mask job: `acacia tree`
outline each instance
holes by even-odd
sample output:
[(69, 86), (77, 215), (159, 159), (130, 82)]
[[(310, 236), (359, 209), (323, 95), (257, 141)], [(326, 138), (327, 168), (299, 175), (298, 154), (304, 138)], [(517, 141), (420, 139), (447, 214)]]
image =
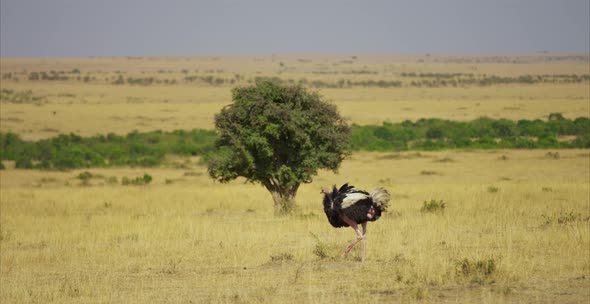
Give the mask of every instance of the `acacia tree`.
[(261, 183), (271, 194), (274, 201), (275, 211), (279, 213), (289, 213), (295, 205), (294, 199), (301, 183), (310, 183), (319, 169), (337, 170), (344, 157), (349, 153), (349, 145), (350, 129), (340, 116), (335, 105), (325, 102), (317, 92), (310, 92), (299, 86), (287, 86), (271, 81), (259, 81), (254, 85), (232, 89), (233, 104), (226, 106), (215, 117), (215, 125), (218, 137), (216, 143), (218, 151), (209, 158), (208, 171), (211, 177), (225, 183), (240, 177), (245, 177), (248, 181)]

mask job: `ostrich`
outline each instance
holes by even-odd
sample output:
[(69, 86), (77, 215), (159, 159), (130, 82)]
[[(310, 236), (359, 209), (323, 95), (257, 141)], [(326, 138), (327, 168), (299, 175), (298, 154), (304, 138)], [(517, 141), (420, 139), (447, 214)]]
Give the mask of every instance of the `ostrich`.
[[(331, 225), (336, 228), (345, 227), (351, 227), (356, 231), (357, 239), (347, 246), (344, 254), (347, 255), (354, 246), (360, 241), (362, 241), (362, 253), (361, 260), (364, 261), (366, 250), (367, 221), (376, 221), (387, 208), (389, 205), (390, 195), (388, 191), (382, 187), (376, 188), (370, 193), (358, 189), (347, 183), (338, 188), (334, 185), (331, 193), (328, 188), (322, 188), (321, 192), (324, 196), (323, 203), (324, 207), (324, 211)], [(363, 231), (362, 235), (357, 224), (361, 224)]]

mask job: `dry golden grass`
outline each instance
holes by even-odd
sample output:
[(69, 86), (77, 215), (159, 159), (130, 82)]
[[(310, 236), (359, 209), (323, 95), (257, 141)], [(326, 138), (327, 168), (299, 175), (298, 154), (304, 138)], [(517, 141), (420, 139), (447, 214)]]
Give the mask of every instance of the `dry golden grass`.
[[(101, 85), (96, 88), (92, 86), (88, 92), (85, 86), (77, 85), (60, 85), (58, 89), (71, 92), (80, 98), (89, 101), (81, 103), (77, 101), (72, 103), (58, 102), (40, 105), (20, 104), (2, 104), (0, 112), (2, 118), (1, 125), (3, 131), (10, 130), (21, 135), (27, 139), (35, 139), (51, 137), (61, 133), (68, 133), (72, 132), (84, 136), (113, 133), (120, 134), (125, 134), (133, 130), (148, 131), (159, 129), (165, 131), (200, 128), (213, 129), (213, 115), (218, 112), (224, 106), (232, 102), (229, 88), (200, 88), (178, 87), (158, 88), (154, 87), (142, 88), (135, 88)], [(175, 102), (164, 101), (164, 98), (175, 98)], [(40, 92), (42, 85), (36, 86)], [(150, 102), (156, 96), (157, 101)], [(189, 102), (192, 97), (196, 102)]]
[[(279, 77), (283, 79), (336, 82), (342, 79), (353, 80), (404, 80), (400, 73), (470, 73), (516, 77), (521, 75), (588, 74), (588, 61), (562, 61), (551, 63), (539, 61), (544, 56), (523, 56), (531, 63), (464, 63), (442, 62), (452, 56), (360, 56), (353, 60), (351, 56), (290, 55), (286, 56), (213, 56), (158, 58), (115, 58), (39, 59), (1, 58), (2, 75), (11, 73), (12, 79), (2, 79), (2, 88), (21, 92), (31, 90), (34, 95), (46, 98), (39, 104), (15, 104), (3, 102), (0, 108), (0, 130), (16, 132), (26, 139), (39, 139), (72, 132), (86, 136), (110, 133), (124, 134), (132, 130), (145, 131), (158, 129), (165, 130), (203, 128), (213, 128), (213, 114), (231, 102), (231, 86), (244, 85), (258, 76)], [(457, 120), (469, 120), (484, 116), (513, 119), (546, 119), (549, 113), (559, 112), (570, 119), (590, 114), (590, 93), (588, 82), (574, 84), (507, 85), (486, 87), (398, 88), (375, 88), (319, 89), (320, 93), (339, 107), (341, 114), (351, 122), (362, 124), (379, 124), (385, 121), (396, 122), (430, 117)], [(88, 83), (76, 80), (60, 81), (28, 81), (30, 72), (69, 71), (79, 69), (81, 74), (68, 74), (69, 77), (86, 76), (96, 78)], [(119, 76), (138, 78), (152, 77), (163, 80), (176, 80), (176, 84), (128, 85), (116, 86), (111, 83)], [(183, 78), (189, 75), (218, 77), (228, 80), (240, 75), (236, 83), (213, 86), (197, 82), (186, 83)], [(353, 71), (367, 71), (371, 74), (358, 74)], [(464, 57), (473, 61), (480, 57)]]
[[(35, 139), (51, 137), (61, 133), (74, 133), (86, 136), (111, 133), (124, 134), (132, 130), (147, 131), (158, 129), (168, 131), (178, 129), (213, 128), (213, 116), (224, 106), (232, 102), (229, 88), (175, 86), (139, 88), (135, 87), (103, 85), (88, 87), (80, 85), (67, 85), (53, 86), (42, 84), (33, 87), (43, 95), (58, 95), (57, 89), (77, 96), (73, 102), (55, 101), (40, 105), (20, 104), (2, 104), (0, 111), (0, 125), (2, 130), (15, 132), (27, 139)], [(337, 105), (342, 115), (350, 122), (361, 124), (380, 124), (385, 121), (400, 122), (407, 119), (414, 120), (422, 118), (439, 118), (455, 120), (471, 120), (483, 116), (512, 119), (546, 119), (549, 113), (558, 112), (569, 118), (587, 116), (590, 111), (590, 90), (582, 85), (540, 85), (531, 87), (523, 86), (508, 86), (496, 93), (497, 88), (444, 89), (370, 89), (358, 88), (338, 90), (334, 89), (321, 89), (320, 93)], [(28, 87), (10, 86), (18, 90)], [(83, 99), (89, 102), (78, 102)]]
[[(299, 212), (289, 217), (275, 217), (271, 197), (262, 187), (237, 181), (229, 184), (214, 183), (196, 159), (172, 159), (167, 164), (182, 163), (182, 167), (88, 169), (95, 177), (85, 186), (77, 177), (81, 170), (62, 172), (9, 169), (0, 171), (0, 303), (317, 303), (354, 302), (511, 303), (522, 302), (577, 303), (590, 301), (590, 153), (586, 150), (561, 150), (558, 159), (546, 156), (548, 151), (480, 151), (377, 153), (356, 153), (344, 162), (339, 174), (323, 172), (310, 184), (302, 186), (298, 195)], [(1, 73), (15, 73), (19, 79), (2, 79), (2, 89), (29, 91), (46, 99), (40, 105), (2, 103), (0, 109), (0, 132), (13, 131), (30, 140), (72, 132), (84, 135), (154, 130), (212, 128), (214, 114), (231, 101), (230, 85), (212, 86), (179, 82), (186, 75), (212, 75), (216, 77), (250, 79), (259, 76), (334, 81), (341, 78), (398, 80), (401, 72), (430, 73), (469, 73), (508, 76), (551, 74), (588, 74), (587, 60), (546, 61), (544, 55), (509, 57), (519, 64), (491, 63), (489, 57), (431, 56), (287, 56), (207, 56), (164, 58), (118, 58), (40, 59), (0, 58)], [(467, 121), (481, 116), (515, 119), (546, 118), (549, 113), (560, 112), (570, 118), (590, 115), (590, 91), (587, 83), (452, 88), (320, 89), (321, 94), (334, 102), (351, 123), (367, 124), (433, 117)], [(352, 229), (333, 229), (321, 211), (320, 187), (346, 182), (368, 189), (382, 184), (393, 193), (392, 209), (377, 222), (369, 224), (367, 261), (360, 263), (356, 248), (349, 257), (342, 257), (343, 247), (355, 237)], [(97, 77), (95, 81), (27, 81), (25, 74), (34, 71), (70, 71), (78, 68), (83, 76)], [(174, 85), (112, 86), (118, 71), (126, 77), (156, 77), (180, 80)], [(120, 186), (121, 177), (137, 177), (147, 172), (155, 178), (149, 186)], [(422, 213), (423, 202), (445, 202), (444, 211)], [(368, 70), (377, 73), (366, 75), (350, 74), (350, 70)], [(119, 184), (108, 183), (115, 176)]]
[[(260, 186), (239, 182), (220, 184), (210, 181), (203, 167), (196, 166), (186, 169), (91, 169), (91, 173), (105, 177), (92, 180), (91, 186), (81, 186), (76, 178), (79, 172), (1, 171), (1, 227), (0, 301), (4, 303), (91, 302), (295, 303), (322, 303), (372, 301), (481, 302), (584, 302), (590, 298), (590, 200), (590, 154), (585, 150), (560, 151), (560, 159), (546, 158), (546, 151), (508, 151), (405, 153), (357, 153), (344, 163), (339, 174), (322, 172), (312, 184), (302, 186), (298, 197), (299, 213), (290, 217), (273, 216), (271, 196)], [(384, 184), (393, 194), (393, 207), (383, 218), (368, 227), (368, 261), (360, 263), (357, 249), (347, 259), (341, 255), (345, 245), (355, 237), (352, 229), (334, 229), (327, 222), (321, 209), (320, 186), (347, 181), (365, 189)], [(141, 175), (149, 172), (155, 179), (149, 186), (106, 185), (103, 178)], [(423, 201), (442, 200), (447, 206), (441, 214), (420, 212)], [(491, 260), (492, 266), (475, 266)], [(424, 176), (424, 170), (438, 173)]]

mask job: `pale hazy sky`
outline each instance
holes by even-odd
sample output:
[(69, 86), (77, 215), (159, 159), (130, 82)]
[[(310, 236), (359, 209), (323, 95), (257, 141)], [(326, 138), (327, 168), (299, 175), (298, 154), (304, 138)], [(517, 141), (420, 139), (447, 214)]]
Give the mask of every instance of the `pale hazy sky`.
[(163, 55), (329, 53), (352, 54), (371, 53), (498, 54), (550, 52), (555, 53), (590, 53), (590, 0), (419, 0), (415, 1), (347, 0), (308, 0), (196, 1), (76, 0), (0, 0), (0, 56), (17, 57), (157, 56)]

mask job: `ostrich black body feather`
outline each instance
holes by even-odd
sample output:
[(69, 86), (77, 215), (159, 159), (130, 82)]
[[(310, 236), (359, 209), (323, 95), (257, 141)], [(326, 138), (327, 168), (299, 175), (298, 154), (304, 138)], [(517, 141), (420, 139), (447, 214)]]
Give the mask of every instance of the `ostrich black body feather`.
[[(337, 228), (342, 227), (350, 227), (343, 219), (341, 215), (344, 215), (356, 223), (361, 223), (369, 221), (377, 221), (387, 206), (380, 203), (375, 194), (354, 188), (355, 187), (346, 183), (338, 189), (334, 185), (331, 193), (325, 193), (323, 201), (324, 210), (329, 222), (332, 226)], [(370, 219), (368, 215), (371, 212), (371, 208), (374, 213)]]

